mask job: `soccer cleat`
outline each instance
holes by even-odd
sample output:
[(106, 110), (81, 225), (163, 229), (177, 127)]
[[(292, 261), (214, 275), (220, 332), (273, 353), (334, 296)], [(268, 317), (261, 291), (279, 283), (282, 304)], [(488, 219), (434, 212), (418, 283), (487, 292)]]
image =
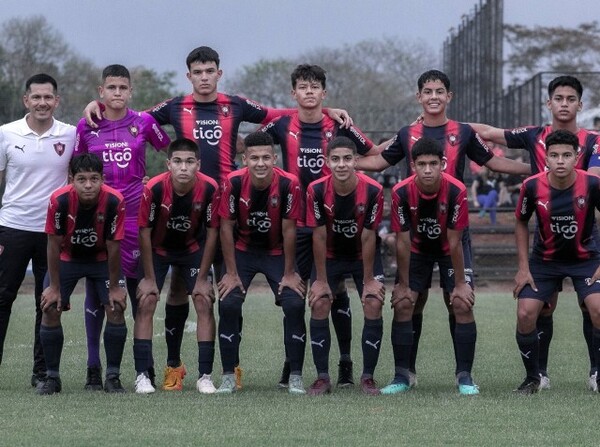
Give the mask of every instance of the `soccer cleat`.
[(300, 375), (290, 375), (289, 378), (288, 388), (288, 392), (291, 394), (301, 395), (306, 394), (306, 391), (303, 384), (302, 376)]
[(147, 369), (148, 376), (149, 380), (150, 378), (151, 385), (155, 388), (156, 388), (156, 384), (155, 381), (156, 375), (155, 370), (153, 366), (152, 366)]
[(540, 384), (539, 389), (541, 390), (545, 389), (549, 389), (551, 388), (549, 376), (548, 378), (547, 374), (540, 373)]
[(41, 383), (45, 382), (47, 376), (43, 373), (33, 373), (31, 379), (31, 385), (33, 388), (37, 388)]
[(390, 395), (404, 393), (410, 390), (410, 385), (406, 383), (402, 382), (393, 382), (391, 383), (380, 390), (380, 393), (384, 395)]
[(596, 392), (598, 392), (598, 375), (597, 371), (595, 372), (589, 376), (588, 383), (588, 387), (591, 391)]
[(526, 395), (531, 395), (538, 392), (540, 388), (540, 381), (533, 379), (527, 376), (523, 383), (516, 389), (513, 391), (519, 394)]
[(100, 391), (103, 389), (102, 378), (102, 372), (100, 367), (87, 367), (87, 376), (85, 385), (83, 389), (90, 391)]
[(222, 382), (220, 386), (216, 391), (217, 394), (231, 394), (237, 391), (235, 380), (235, 374), (224, 374), (222, 377)]
[(212, 394), (217, 391), (215, 387), (209, 374), (205, 374), (197, 380), (196, 387), (199, 392), (203, 394)]
[(312, 396), (317, 396), (327, 394), (331, 392), (332, 387), (331, 382), (329, 378), (320, 378), (316, 380), (311, 385), (308, 390), (308, 394)]
[(290, 365), (289, 361), (285, 361), (283, 367), (280, 379), (278, 383), (278, 387), (281, 388), (288, 388), (289, 381), (290, 375)]
[(120, 379), (118, 375), (112, 375), (105, 379), (104, 387), (104, 391), (108, 393), (126, 393), (125, 389), (122, 385)]
[(458, 389), (460, 395), (479, 395), (479, 387), (474, 383), (470, 373), (466, 372), (462, 372), (457, 375), (456, 381), (456, 385)]
[(51, 395), (56, 393), (60, 393), (62, 389), (62, 385), (60, 377), (47, 377), (45, 381), (37, 385), (36, 392), (39, 395)]
[(151, 382), (147, 374), (146, 373), (142, 373), (137, 376), (135, 383), (135, 392), (139, 394), (150, 394), (156, 391)]
[(409, 371), (408, 375), (409, 379), (409, 384), (410, 388), (416, 387), (418, 385), (418, 381), (417, 377), (416, 372)]
[(187, 372), (184, 364), (182, 363), (177, 367), (172, 367), (168, 366), (165, 368), (164, 375), (163, 385), (162, 389), (168, 391), (181, 391), (183, 388), (183, 379)]
[(372, 378), (361, 378), (360, 384), (361, 386), (361, 390), (363, 394), (370, 395), (377, 395), (381, 394), (379, 389), (377, 388), (375, 380)]
[(341, 388), (345, 388), (350, 387), (354, 385), (353, 372), (353, 363), (350, 359), (350, 361), (340, 361), (338, 367), (338, 376), (337, 387)]
[(241, 390), (243, 386), (242, 382), (242, 378), (243, 372), (242, 368), (239, 365), (234, 368), (235, 381), (237, 390)]

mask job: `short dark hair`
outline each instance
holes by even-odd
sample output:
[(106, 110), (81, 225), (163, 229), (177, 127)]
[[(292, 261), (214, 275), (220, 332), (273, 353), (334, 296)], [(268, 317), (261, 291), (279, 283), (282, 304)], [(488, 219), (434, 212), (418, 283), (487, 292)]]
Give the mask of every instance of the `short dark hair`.
[(102, 81), (104, 82), (107, 77), (121, 77), (125, 78), (129, 80), (131, 79), (129, 70), (125, 66), (117, 64), (112, 64), (114, 65), (109, 65), (105, 67), (102, 73)]
[(579, 140), (577, 136), (571, 132), (563, 129), (552, 131), (546, 138), (545, 141), (546, 152), (549, 150), (550, 146), (557, 145), (567, 145), (572, 146), (576, 154), (579, 148)]
[(244, 138), (244, 145), (245, 149), (250, 147), (261, 146), (269, 146), (273, 148), (274, 144), (274, 141), (271, 135), (265, 132), (261, 131), (256, 131), (251, 133)]
[(186, 63), (188, 70), (191, 68), (191, 64), (197, 62), (205, 63), (208, 62), (215, 62), (218, 68), (220, 64), (219, 54), (213, 49), (207, 46), (200, 46), (191, 51), (188, 55), (186, 59)]
[(57, 81), (53, 77), (49, 75), (44, 73), (40, 73), (32, 76), (26, 81), (25, 88), (25, 92), (29, 92), (32, 84), (43, 84), (50, 83), (53, 87), (54, 93), (58, 92)]
[(430, 81), (434, 81), (438, 80), (442, 82), (445, 87), (447, 91), (450, 91), (450, 80), (448, 76), (443, 72), (438, 70), (432, 69), (434, 70), (429, 70), (421, 74), (418, 79), (417, 83), (419, 92), (421, 91), (425, 83)]
[(339, 148), (348, 148), (352, 150), (353, 154), (357, 154), (357, 149), (356, 145), (350, 138), (343, 136), (338, 136), (331, 140), (327, 145), (327, 154), (329, 155), (332, 150)]
[(421, 137), (413, 146), (411, 152), (411, 157), (413, 162), (415, 162), (419, 156), (427, 155), (431, 155), (436, 156), (443, 160), (444, 156), (444, 151), (441, 145), (437, 140), (427, 137)]
[(579, 99), (581, 100), (583, 92), (583, 88), (581, 83), (576, 77), (568, 75), (563, 76), (559, 76), (553, 79), (548, 85), (548, 95), (550, 99), (557, 87), (572, 87), (577, 93)]
[(178, 151), (184, 151), (193, 152), (196, 158), (200, 159), (199, 149), (197, 144), (192, 140), (185, 138), (180, 138), (172, 141), (168, 147), (167, 154), (168, 158), (172, 158), (173, 152)]
[(323, 89), (327, 88), (326, 87), (326, 71), (318, 65), (302, 64), (296, 67), (292, 73), (291, 76), (292, 87), (295, 88), (298, 80), (312, 81), (316, 81), (321, 83)]
[(71, 159), (69, 166), (69, 171), (71, 176), (74, 177), (77, 173), (86, 172), (96, 172), (103, 175), (103, 164), (99, 157), (92, 153), (83, 153), (85, 154), (78, 155)]

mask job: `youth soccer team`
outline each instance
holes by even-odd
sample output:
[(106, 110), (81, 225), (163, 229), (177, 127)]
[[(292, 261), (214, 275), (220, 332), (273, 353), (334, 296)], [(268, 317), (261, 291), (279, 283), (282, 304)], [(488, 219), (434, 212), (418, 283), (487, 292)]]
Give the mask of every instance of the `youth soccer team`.
[[(574, 76), (559, 76), (549, 83), (547, 105), (553, 117), (550, 126), (502, 129), (450, 120), (445, 111), (452, 98), (449, 77), (434, 69), (419, 76), (416, 97), (423, 111), (417, 122), (402, 128), (393, 139), (374, 146), (343, 109), (323, 109), (326, 92), (326, 72), (317, 65), (299, 65), (290, 76), (297, 109), (270, 109), (246, 98), (217, 91), (221, 73), (218, 53), (209, 47), (198, 47), (186, 59), (192, 94), (166, 100), (145, 113), (128, 109), (132, 88), (129, 71), (120, 64), (104, 68), (98, 101), (90, 102), (76, 128), (52, 117), (60, 101), (56, 80), (41, 73), (27, 79), (23, 101), (28, 113), (24, 118), (0, 127), (0, 179), (7, 181), (0, 216), (0, 363), (12, 306), (31, 260), (35, 282), (36, 317), (32, 385), (41, 396), (61, 392), (60, 364), (64, 341), (61, 314), (71, 308), (70, 297), (79, 279), (85, 278), (85, 321), (88, 351), (86, 389), (122, 394), (121, 364), (128, 331), (124, 318), (129, 294), (133, 318), (134, 392), (147, 395), (157, 390), (153, 350), (154, 316), (168, 271), (173, 272), (165, 301), (166, 366), (160, 387), (167, 391), (182, 390), (187, 370), (180, 353), (191, 300), (197, 316), (198, 392), (230, 394), (241, 389), (240, 344), (243, 327), (242, 309), (255, 274), (263, 273), (283, 314), (284, 364), (279, 386), (294, 394), (324, 395), (333, 390), (329, 367), (331, 317), (339, 351), (337, 388), (355, 385), (351, 353), (352, 315), (346, 279), (353, 279), (363, 308), (361, 392), (370, 395), (406, 393), (417, 385), (416, 360), (425, 306), (436, 263), (448, 312), (455, 357), (455, 384), (460, 395), (480, 394), (472, 375), (477, 333), (473, 309), (475, 301), (466, 191), (462, 178), (466, 157), (497, 172), (526, 175), (515, 212), (518, 265), (514, 295), (518, 299), (516, 338), (527, 376), (515, 391), (527, 395), (549, 387), (548, 356), (553, 324), (552, 316), (564, 277), (571, 277), (580, 304), (590, 363), (588, 387), (597, 392), (600, 355), (600, 248), (594, 213), (600, 209), (600, 135), (577, 127), (583, 88)], [(379, 171), (405, 160), (405, 177), (391, 191), (391, 228), (396, 233), (397, 273), (390, 300), (393, 311), (391, 341), (395, 368), (392, 382), (380, 389), (374, 379), (384, 333), (382, 314), (386, 293), (377, 232), (383, 213), (383, 186), (358, 170)], [(145, 182), (145, 144), (167, 151), (167, 171)], [(494, 155), (485, 140), (529, 151), (530, 165)], [(310, 343), (317, 378), (305, 389), (303, 376), (306, 342)], [(238, 146), (238, 126), (244, 121), (262, 125)], [(221, 384), (216, 388), (212, 379), (216, 339), (222, 363)], [(529, 219), (536, 214), (533, 248), (529, 253)], [(173, 142), (160, 126), (171, 124), (177, 137)], [(106, 362), (104, 374), (99, 354), (102, 333)], [(281, 149), (281, 168), (277, 166), (276, 143)], [(240, 151), (244, 168), (238, 169), (235, 159)], [(308, 332), (304, 316), (307, 303), (310, 315)]]

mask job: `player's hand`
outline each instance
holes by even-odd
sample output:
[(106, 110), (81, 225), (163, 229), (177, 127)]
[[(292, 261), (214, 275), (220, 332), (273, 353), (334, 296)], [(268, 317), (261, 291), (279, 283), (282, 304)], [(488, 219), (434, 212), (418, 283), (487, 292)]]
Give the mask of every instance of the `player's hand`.
[(139, 303), (138, 305), (142, 305), (142, 301), (143, 302), (151, 296), (155, 298), (157, 302), (159, 299), (159, 290), (155, 280), (146, 278), (143, 278), (139, 283), (136, 292), (136, 297)]
[(517, 299), (520, 292), (526, 285), (530, 285), (532, 289), (536, 292), (538, 291), (532, 276), (528, 268), (527, 270), (519, 270), (515, 276), (515, 286), (513, 290), (513, 298)]
[(92, 101), (84, 108), (83, 115), (88, 125), (93, 128), (98, 128), (96, 121), (101, 121), (103, 118), (102, 111), (97, 101)]
[(207, 302), (214, 303), (215, 299), (215, 294), (213, 285), (210, 281), (206, 279), (197, 278), (194, 288), (192, 292), (192, 296), (193, 300), (202, 299)]
[(403, 300), (408, 300), (413, 307), (415, 304), (415, 300), (413, 296), (412, 290), (407, 286), (409, 285), (396, 283), (392, 292), (391, 303), (391, 307), (393, 308)]
[(466, 283), (462, 283), (455, 286), (450, 296), (449, 304), (452, 305), (455, 300), (460, 300), (470, 309), (474, 306), (475, 302), (475, 297), (474, 292), (470, 285)]
[(317, 300), (325, 297), (329, 299), (329, 300), (333, 300), (333, 295), (331, 289), (326, 281), (319, 280), (315, 280), (312, 284), (309, 292), (308, 299), (308, 304), (310, 308)]
[(61, 310), (61, 300), (60, 289), (53, 287), (48, 287), (41, 293), (40, 307), (43, 312), (49, 310), (52, 305), (56, 304), (56, 308), (59, 313)]
[(425, 115), (421, 114), (410, 124), (412, 126), (418, 124), (420, 124), (424, 122), (424, 116)]
[(145, 185), (147, 184), (150, 179), (151, 178), (147, 175), (145, 175), (142, 180), (142, 184)]
[(279, 296), (285, 287), (289, 288), (303, 298), (304, 298), (306, 291), (306, 287), (300, 276), (297, 272), (293, 272), (292, 274), (284, 275), (281, 280), (279, 284), (278, 291)]
[(586, 278), (586, 284), (588, 287), (592, 285), (597, 281), (600, 280), (600, 267), (598, 267), (591, 278)]
[(246, 292), (240, 278), (237, 274), (232, 274), (226, 273), (219, 282), (218, 285), (219, 299), (222, 300), (230, 293), (235, 289), (239, 288), (244, 295)]
[(353, 125), (353, 121), (347, 111), (343, 109), (332, 108), (328, 108), (328, 113), (329, 117), (338, 122), (341, 128), (349, 128)]
[(111, 286), (109, 290), (109, 303), (111, 311), (115, 311), (116, 306), (119, 306), (121, 312), (124, 312), (127, 306), (127, 301), (126, 296), (127, 298), (126, 290), (119, 286), (113, 287)]
[(363, 289), (361, 299), (363, 306), (367, 297), (370, 296), (374, 297), (383, 303), (385, 299), (385, 285), (381, 282), (374, 278), (372, 278), (363, 284)]

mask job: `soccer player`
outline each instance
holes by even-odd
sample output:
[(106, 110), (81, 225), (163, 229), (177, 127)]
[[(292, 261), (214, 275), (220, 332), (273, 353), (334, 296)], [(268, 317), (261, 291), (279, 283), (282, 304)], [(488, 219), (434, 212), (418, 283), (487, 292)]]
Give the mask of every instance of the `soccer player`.
[(43, 313), (40, 334), (47, 366), (47, 377), (36, 390), (39, 395), (47, 395), (61, 392), (62, 387), (59, 370), (64, 338), (61, 320), (62, 312), (70, 309), (70, 297), (79, 279), (85, 277), (105, 307), (107, 321), (104, 336), (107, 366), (104, 390), (110, 393), (125, 393), (120, 380), (120, 368), (127, 332), (124, 316), (126, 305), (126, 292), (120, 285), (121, 271), (120, 242), (124, 234), (125, 205), (123, 195), (103, 183), (103, 164), (95, 154), (83, 154), (72, 159), (69, 166), (71, 184), (60, 188), (52, 194), (48, 208), (46, 226), (48, 237), (48, 273), (41, 299), (41, 306)]
[[(94, 153), (103, 161), (106, 184), (114, 188), (123, 194), (126, 204), (125, 235), (120, 245), (123, 271), (132, 305), (132, 312), (135, 318), (137, 304), (136, 291), (138, 280), (138, 268), (139, 250), (137, 221), (143, 188), (143, 179), (145, 171), (146, 142), (158, 150), (168, 146), (170, 139), (150, 114), (143, 112), (137, 112), (127, 108), (132, 92), (130, 74), (127, 68), (121, 65), (109, 65), (102, 71), (102, 84), (97, 89), (104, 108), (104, 120), (100, 121), (97, 128), (91, 128), (83, 118), (78, 124), (74, 154)], [(104, 316), (104, 308), (90, 286), (86, 288), (85, 311), (85, 318), (88, 352), (86, 390), (102, 390), (100, 354), (100, 337)], [(153, 367), (149, 376), (153, 378)]]
[(378, 361), (383, 330), (382, 309), (385, 293), (381, 260), (376, 252), (376, 234), (383, 210), (383, 188), (370, 177), (356, 172), (357, 148), (348, 137), (335, 137), (326, 147), (326, 165), (333, 173), (309, 184), (307, 195), (307, 225), (313, 229), (314, 270), (309, 295), (309, 305), (311, 309), (310, 329), (312, 353), (318, 376), (307, 392), (311, 395), (322, 395), (331, 391), (331, 383), (328, 371), (330, 343), (329, 316), (333, 299), (332, 292), (346, 275), (351, 275), (361, 298), (364, 314), (364, 321), (362, 337), (363, 369), (361, 380), (361, 390), (368, 395), (379, 394), (373, 375)]
[[(516, 339), (526, 371), (526, 378), (516, 391), (523, 394), (533, 394), (540, 388), (539, 342), (536, 324), (538, 317), (544, 306), (553, 296), (565, 277), (571, 277), (580, 305), (584, 304), (589, 311), (592, 321), (592, 349), (594, 353), (594, 366), (598, 368), (600, 360), (600, 247), (595, 228), (595, 210), (600, 210), (600, 178), (577, 168), (580, 139), (575, 134), (563, 129), (552, 132), (545, 137), (547, 171), (526, 179), (521, 189), (518, 205), (515, 214), (517, 219), (515, 232), (518, 254), (519, 269), (515, 277), (514, 297), (518, 298)], [(538, 224), (536, 237), (530, 256), (528, 221), (535, 212)]]
[(281, 307), (285, 316), (285, 345), (290, 361), (289, 394), (306, 394), (301, 377), (305, 352), (306, 328), (304, 318), (304, 304), (305, 285), (295, 269), (296, 222), (303, 210), (302, 202), (303, 196), (297, 177), (274, 166), (277, 160), (271, 135), (259, 131), (249, 134), (245, 139), (244, 168), (229, 174), (224, 184), (219, 210), (220, 224), (220, 238), (225, 264), (225, 272), (218, 285), (220, 299), (218, 333), (223, 372), (223, 381), (216, 393), (231, 393), (236, 391), (234, 368), (239, 357), (239, 322), (248, 287), (257, 273), (264, 274), (275, 296), (276, 304)]
[[(550, 81), (548, 85), (548, 95), (547, 106), (552, 116), (552, 123), (547, 126), (534, 126), (511, 129), (501, 129), (482, 124), (472, 124), (479, 134), (487, 140), (513, 148), (522, 148), (528, 151), (530, 156), (531, 171), (534, 175), (546, 169), (546, 148), (544, 144), (545, 138), (552, 132), (560, 129), (569, 131), (577, 136), (579, 140), (578, 157), (576, 167), (590, 172), (596, 175), (600, 175), (600, 158), (597, 153), (597, 149), (600, 145), (600, 136), (591, 131), (579, 128), (577, 124), (577, 114), (583, 108), (582, 99), (583, 87), (578, 79), (572, 76), (559, 76)], [(548, 375), (548, 365), (549, 349), (553, 333), (553, 313), (557, 306), (558, 293), (563, 286), (559, 285), (556, 293), (546, 304), (539, 316), (537, 328), (540, 339), (540, 350), (539, 357), (542, 388), (550, 388), (550, 381)], [(582, 310), (583, 322), (583, 333), (587, 344), (590, 363), (590, 369), (588, 383), (589, 388), (596, 391), (597, 372), (592, 347), (592, 333), (593, 325), (589, 314), (583, 306)]]
[(0, 127), (0, 182), (7, 181), (0, 211), (0, 364), (12, 306), (27, 270), (28, 264), (32, 262), (35, 285), (34, 297), (36, 310), (34, 336), (34, 360), (31, 386), (37, 386), (45, 377), (46, 367), (42, 348), (39, 338), (39, 329), (42, 317), (40, 306), (40, 296), (43, 290), (43, 281), (47, 267), (47, 237), (44, 232), (48, 199), (54, 190), (66, 184), (68, 176), (68, 166), (75, 140), (75, 127), (56, 120), (53, 115), (60, 102), (56, 80), (47, 74), (36, 74), (26, 81), (23, 102), (28, 111), (24, 118)]
[[(226, 94), (218, 91), (218, 83), (223, 73), (220, 67), (220, 56), (213, 48), (202, 46), (191, 51), (186, 59), (187, 75), (193, 89), (191, 94), (169, 99), (155, 106), (149, 112), (161, 125), (168, 124), (173, 126), (177, 138), (187, 138), (198, 143), (202, 160), (201, 172), (216, 180), (219, 185), (230, 172), (237, 169), (235, 162), (238, 131), (241, 122), (261, 123), (266, 124), (279, 115), (294, 112), (288, 109), (277, 110), (265, 107), (254, 101), (235, 95)], [(168, 349), (168, 357), (163, 388), (176, 390), (180, 388), (180, 376), (185, 368), (180, 357), (181, 343), (186, 320), (189, 312), (189, 300), (185, 293), (185, 286), (177, 280), (171, 282), (171, 289), (167, 297), (165, 311), (165, 337)], [(92, 127), (96, 126), (90, 114), (100, 115), (99, 106), (94, 102), (89, 104), (84, 113), (88, 122)], [(349, 126), (352, 122), (346, 112), (338, 109), (330, 109), (329, 114)], [(206, 337), (215, 332), (215, 321), (211, 325), (207, 325), (203, 336)], [(215, 267), (219, 271), (221, 257), (217, 251)], [(204, 355), (214, 352), (214, 343)], [(241, 384), (241, 370), (237, 370), (238, 376)]]
[[(299, 177), (304, 193), (311, 182), (331, 173), (325, 162), (327, 143), (337, 136), (346, 136), (354, 142), (360, 155), (379, 153), (384, 145), (376, 146), (356, 127), (343, 128), (337, 121), (323, 114), (323, 102), (326, 96), (326, 72), (319, 65), (298, 65), (291, 75), (292, 95), (298, 106), (294, 113), (277, 118), (262, 128), (263, 131), (269, 133), (281, 148), (284, 170)], [(332, 306), (331, 318), (336, 332), (340, 353), (338, 386), (345, 387), (353, 384), (351, 349), (352, 326), (350, 303), (348, 293), (342, 281), (335, 289), (335, 296)], [(297, 234), (297, 265), (303, 281), (309, 280), (313, 263), (312, 248), (312, 230), (305, 226), (302, 217)], [(286, 360), (279, 386), (287, 387), (290, 366)]]
[[(422, 118), (419, 122), (402, 128), (395, 137), (393, 142), (381, 154), (360, 158), (358, 162), (358, 169), (380, 171), (403, 160), (407, 161), (405, 178), (413, 174), (410, 163), (410, 154), (415, 143), (424, 136), (437, 140), (443, 147), (446, 160), (446, 172), (462, 182), (466, 156), (480, 165), (484, 165), (493, 171), (517, 174), (530, 174), (530, 169), (526, 164), (494, 155), (470, 125), (453, 121), (447, 117), (446, 110), (454, 94), (450, 90), (450, 81), (446, 74), (437, 70), (430, 70), (422, 74), (417, 81), (418, 90), (415, 96), (423, 108)], [(411, 385), (416, 384), (416, 358), (423, 320), (422, 311), (427, 299), (427, 293), (418, 296), (413, 315), (413, 325), (414, 335), (410, 369), (411, 375)], [(472, 285), (473, 273), (472, 257), (469, 232), (466, 228), (463, 232), (463, 250), (467, 279)], [(449, 303), (449, 295), (444, 290), (444, 298), (449, 314), (450, 333), (454, 337), (456, 320)]]
[(395, 286), (391, 301), (394, 312), (391, 336), (395, 365), (395, 375), (392, 382), (381, 390), (381, 394), (394, 394), (407, 391), (411, 388), (410, 377), (410, 366), (413, 337), (413, 313), (418, 296), (430, 289), (434, 264), (439, 265), (441, 287), (450, 298), (452, 313), (456, 320), (453, 337), (455, 344), (456, 367), (455, 374), (459, 393), (465, 395), (479, 394), (479, 390), (472, 380), (471, 371), (474, 358), (477, 331), (473, 313), (474, 295), (471, 280), (465, 273), (462, 240), (462, 233), (468, 226), (467, 190), (463, 184), (452, 176), (443, 172), (446, 163), (443, 149), (437, 140), (422, 136), (413, 146), (411, 153), (411, 170), (416, 173), (395, 186), (392, 191), (392, 230), (397, 233), (397, 248), (398, 282)]
[[(214, 321), (213, 310), (214, 292), (209, 277), (209, 272), (216, 246), (218, 221), (216, 214), (219, 196), (217, 183), (211, 178), (199, 172), (200, 164), (198, 147), (194, 141), (187, 139), (177, 139), (170, 144), (168, 149), (167, 172), (152, 178), (145, 186), (139, 213), (140, 241), (141, 257), (144, 275), (138, 286), (138, 309), (134, 325), (134, 359), (137, 378), (135, 384), (136, 392), (142, 394), (153, 393), (155, 389), (149, 380), (148, 370), (152, 365), (152, 349), (153, 317), (169, 266), (178, 267), (171, 276), (178, 275), (186, 286), (186, 294), (192, 295), (197, 317), (198, 364), (199, 376), (196, 388), (202, 393), (212, 393), (216, 391), (211, 379), (214, 351), (214, 332), (207, 332)], [(177, 384), (179, 390), (183, 388), (182, 380), (187, 370), (182, 366)]]

